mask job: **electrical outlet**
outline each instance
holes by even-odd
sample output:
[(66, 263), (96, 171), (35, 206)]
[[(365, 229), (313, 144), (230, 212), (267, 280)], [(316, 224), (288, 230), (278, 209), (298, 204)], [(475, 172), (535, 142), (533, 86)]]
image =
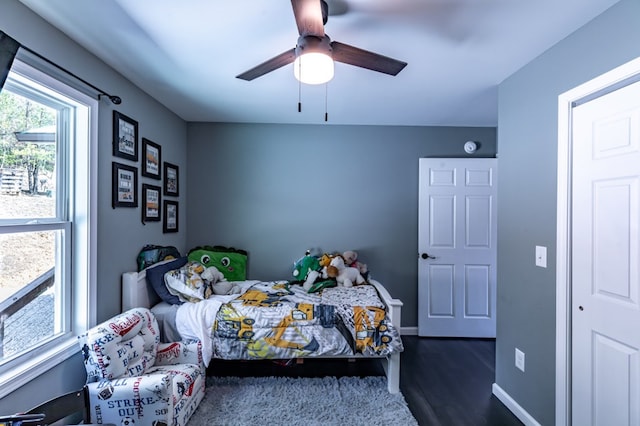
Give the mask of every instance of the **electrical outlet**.
[(547, 247), (541, 246), (536, 246), (535, 249), (535, 262), (536, 266), (542, 267), (545, 268), (547, 267)]
[(524, 372), (525, 370), (525, 356), (524, 352), (523, 352), (517, 348), (515, 348), (515, 366), (519, 369)]

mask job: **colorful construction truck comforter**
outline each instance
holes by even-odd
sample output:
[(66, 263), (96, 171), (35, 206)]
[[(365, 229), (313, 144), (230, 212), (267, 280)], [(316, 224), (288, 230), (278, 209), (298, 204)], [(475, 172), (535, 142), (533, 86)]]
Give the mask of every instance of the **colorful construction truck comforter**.
[(385, 311), (385, 307), (373, 285), (327, 288), (315, 293), (309, 293), (300, 286), (284, 282), (268, 282), (248, 281), (240, 283), (241, 294), (225, 296), (213, 296), (196, 303), (185, 303), (177, 310), (176, 321), (178, 330), (184, 338), (196, 338), (203, 342), (203, 353), (206, 364), (213, 358), (234, 360), (241, 359), (285, 359), (320, 356), (348, 356), (358, 354), (366, 356), (383, 356), (402, 351), (403, 347), (399, 332), (392, 324)]

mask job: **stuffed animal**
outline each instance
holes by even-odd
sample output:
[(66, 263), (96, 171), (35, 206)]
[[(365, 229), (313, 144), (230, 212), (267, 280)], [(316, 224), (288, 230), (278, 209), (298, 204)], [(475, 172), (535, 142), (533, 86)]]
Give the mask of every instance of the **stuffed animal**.
[(357, 269), (366, 281), (368, 277), (368, 269), (367, 265), (358, 261), (358, 252), (349, 250), (343, 253), (342, 256), (344, 259), (346, 267), (352, 267)]
[(309, 250), (307, 250), (304, 256), (296, 261), (294, 264), (293, 275), (295, 277), (297, 282), (303, 282), (303, 288), (308, 291), (320, 275), (320, 266), (318, 257), (311, 255)]
[(207, 286), (204, 296), (207, 298), (213, 294), (218, 295), (222, 295), (237, 294), (241, 293), (241, 287), (238, 285), (231, 282), (227, 281), (223, 273), (214, 266), (209, 266), (199, 276), (206, 282)]
[(330, 278), (327, 271), (327, 268), (330, 264), (333, 258), (337, 256), (341, 256), (338, 254), (332, 254), (324, 253), (319, 259), (320, 270), (321, 276), (324, 280)]
[(343, 252), (342, 256), (344, 260), (346, 266), (353, 267), (355, 266), (353, 266), (356, 262), (357, 261), (358, 253), (354, 251), (349, 250), (344, 252)]
[(226, 281), (226, 279), (222, 273), (214, 266), (208, 267), (200, 274), (201, 278), (211, 284), (214, 284), (220, 281)]
[(210, 286), (214, 295), (220, 295), (241, 294), (242, 292), (242, 287), (235, 282), (224, 281), (220, 281)]
[(365, 280), (360, 273), (357, 268), (349, 267), (345, 266), (344, 259), (340, 256), (336, 256), (331, 262), (331, 263), (327, 268), (327, 272), (329, 276), (335, 278), (338, 286), (351, 287), (355, 284), (356, 285), (364, 284)]
[(368, 267), (366, 264), (358, 262), (356, 262), (357, 266), (357, 268), (365, 280), (366, 281), (368, 281), (369, 274)]
[(333, 254), (324, 253), (319, 259), (319, 261), (320, 267), (324, 267), (328, 266), (333, 258), (334, 257), (337, 255)]

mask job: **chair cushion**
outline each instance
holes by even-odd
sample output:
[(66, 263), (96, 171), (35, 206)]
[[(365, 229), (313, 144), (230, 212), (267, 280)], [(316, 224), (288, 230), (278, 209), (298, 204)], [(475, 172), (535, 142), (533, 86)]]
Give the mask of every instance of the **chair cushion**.
[(171, 377), (172, 385), (172, 397), (175, 405), (184, 397), (191, 398), (201, 385), (200, 380), (203, 380), (203, 373), (201, 368), (194, 364), (178, 364), (174, 365), (156, 366), (149, 369), (147, 374), (152, 375), (163, 375)]
[(138, 376), (145, 373), (148, 369), (154, 365), (157, 349), (160, 339), (159, 329), (155, 317), (148, 308), (134, 308), (98, 325), (79, 337), (79, 342), (83, 352), (88, 383), (105, 379)]

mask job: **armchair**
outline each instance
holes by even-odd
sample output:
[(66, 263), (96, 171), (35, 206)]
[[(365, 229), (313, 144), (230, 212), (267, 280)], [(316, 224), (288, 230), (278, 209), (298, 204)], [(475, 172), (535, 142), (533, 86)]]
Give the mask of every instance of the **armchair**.
[(167, 425), (180, 426), (185, 425), (204, 397), (205, 385), (205, 370), (199, 341), (160, 343), (159, 330), (156, 318), (150, 310), (145, 308), (134, 308), (98, 325), (79, 337), (79, 344), (82, 349), (87, 376), (87, 389), (89, 396), (89, 416), (92, 423), (141, 424), (158, 426)]

